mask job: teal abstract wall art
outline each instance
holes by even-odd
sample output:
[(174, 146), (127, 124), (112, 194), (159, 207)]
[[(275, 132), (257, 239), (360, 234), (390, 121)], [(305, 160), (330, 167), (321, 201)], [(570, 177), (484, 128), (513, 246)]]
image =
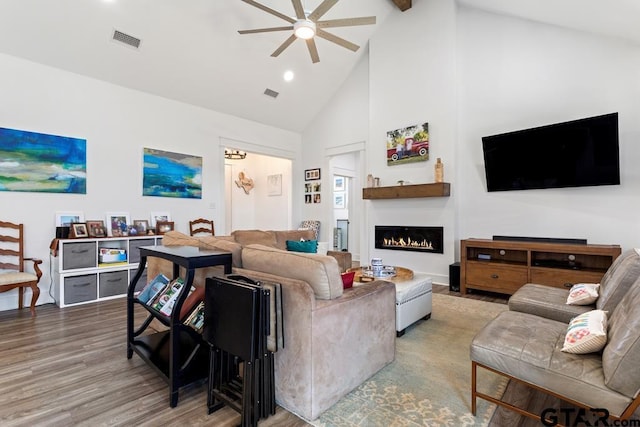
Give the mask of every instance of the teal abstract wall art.
[(82, 139), (45, 134), (5, 128), (0, 128), (0, 191), (41, 192), (86, 194), (86, 140)]
[(143, 158), (143, 196), (153, 196), (202, 199), (202, 157), (163, 151), (144, 147)]

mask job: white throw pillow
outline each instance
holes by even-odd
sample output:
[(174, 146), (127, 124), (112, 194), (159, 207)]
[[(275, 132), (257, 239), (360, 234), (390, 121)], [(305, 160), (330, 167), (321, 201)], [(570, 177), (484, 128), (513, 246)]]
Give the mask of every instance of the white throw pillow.
[(317, 253), (323, 255), (327, 255), (329, 244), (328, 242), (318, 242)]
[(568, 327), (562, 350), (564, 352), (578, 354), (585, 354), (600, 351), (606, 345), (607, 339), (606, 330), (607, 332), (607, 315), (605, 311), (601, 310), (593, 310), (577, 316), (571, 320)]
[(591, 304), (596, 301), (599, 295), (598, 293), (600, 284), (580, 283), (572, 286), (569, 292), (567, 299), (566, 304), (575, 305), (587, 305)]

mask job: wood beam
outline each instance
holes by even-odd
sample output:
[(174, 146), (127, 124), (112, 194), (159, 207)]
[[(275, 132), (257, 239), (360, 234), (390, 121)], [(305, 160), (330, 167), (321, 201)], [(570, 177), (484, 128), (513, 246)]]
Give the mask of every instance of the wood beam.
[(398, 6), (400, 10), (404, 12), (412, 7), (412, 0), (393, 0), (394, 3)]

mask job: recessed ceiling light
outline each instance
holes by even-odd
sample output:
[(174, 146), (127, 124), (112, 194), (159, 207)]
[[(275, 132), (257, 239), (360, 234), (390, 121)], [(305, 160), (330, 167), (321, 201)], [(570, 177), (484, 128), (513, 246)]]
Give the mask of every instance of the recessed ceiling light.
[(294, 75), (293, 71), (289, 70), (285, 72), (283, 77), (285, 81), (289, 81), (293, 80), (294, 76)]

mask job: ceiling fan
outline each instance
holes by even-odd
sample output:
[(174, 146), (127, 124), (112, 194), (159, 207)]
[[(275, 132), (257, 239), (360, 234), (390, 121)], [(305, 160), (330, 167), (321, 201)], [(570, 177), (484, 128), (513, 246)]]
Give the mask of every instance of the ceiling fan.
[(249, 34), (266, 32), (287, 31), (294, 31), (270, 56), (277, 57), (298, 38), (305, 40), (312, 62), (316, 63), (320, 61), (314, 37), (317, 36), (341, 46), (354, 52), (358, 50), (359, 46), (324, 30), (326, 28), (376, 24), (376, 16), (349, 18), (318, 21), (325, 14), (340, 0), (324, 0), (310, 13), (305, 11), (301, 0), (291, 0), (295, 13), (295, 18), (283, 14), (253, 0), (242, 0), (242, 1), (284, 20), (292, 24), (287, 26), (245, 30), (238, 30), (239, 34)]

